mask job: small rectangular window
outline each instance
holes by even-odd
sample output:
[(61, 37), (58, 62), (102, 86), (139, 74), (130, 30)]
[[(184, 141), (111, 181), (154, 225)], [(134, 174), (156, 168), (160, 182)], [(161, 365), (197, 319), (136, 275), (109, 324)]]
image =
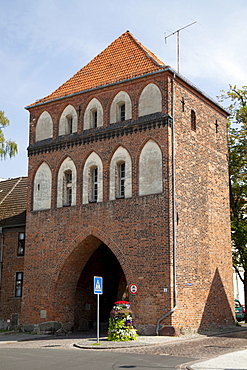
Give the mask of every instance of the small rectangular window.
[(23, 232), (19, 232), (18, 237), (18, 245), (17, 256), (24, 256), (25, 244), (25, 233)]
[(67, 130), (66, 134), (72, 134), (73, 128), (73, 118), (70, 116), (68, 116), (67, 119)]
[(22, 297), (23, 280), (23, 272), (16, 272), (15, 289), (15, 297)]
[(97, 202), (98, 196), (98, 169), (96, 166), (91, 172), (91, 197), (90, 202)]
[(118, 193), (117, 198), (124, 198), (125, 196), (125, 162), (118, 164)]
[(93, 127), (96, 128), (97, 126), (97, 111), (96, 109), (93, 113)]
[(124, 121), (125, 119), (125, 104), (122, 104), (120, 107), (120, 121)]
[(69, 170), (64, 173), (64, 197), (63, 206), (71, 206), (72, 202), (72, 171)]

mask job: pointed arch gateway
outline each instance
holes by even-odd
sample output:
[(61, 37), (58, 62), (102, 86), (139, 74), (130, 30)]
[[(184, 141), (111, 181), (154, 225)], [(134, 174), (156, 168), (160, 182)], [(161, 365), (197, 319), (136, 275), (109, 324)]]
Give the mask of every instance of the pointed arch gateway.
[(76, 330), (87, 330), (91, 328), (95, 325), (96, 317), (96, 296), (93, 291), (93, 276), (102, 276), (103, 280), (103, 294), (100, 299), (100, 322), (107, 326), (110, 311), (114, 302), (117, 300), (128, 299), (126, 271), (124, 272), (126, 264), (125, 258), (118, 248), (112, 245), (107, 245), (99, 238), (90, 234), (81, 242), (74, 247), (67, 256), (61, 256), (61, 268), (53, 282), (54, 293), (50, 292), (54, 297), (55, 308), (54, 318), (64, 323), (71, 323)]

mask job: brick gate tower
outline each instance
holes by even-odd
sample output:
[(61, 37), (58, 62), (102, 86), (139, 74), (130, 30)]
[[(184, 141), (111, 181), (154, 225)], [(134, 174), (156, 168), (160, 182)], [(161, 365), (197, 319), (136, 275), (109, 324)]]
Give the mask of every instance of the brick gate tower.
[[(160, 60), (127, 31), (54, 92), (26, 108), (30, 113), (30, 139), (28, 151), (29, 160), (25, 266), (21, 318), (21, 324), (37, 324), (48, 321), (58, 321), (82, 330), (92, 326), (96, 316), (96, 299), (93, 293), (93, 276), (102, 276), (104, 286), (101, 301), (101, 321), (107, 321), (114, 301), (118, 299), (128, 299), (134, 312), (138, 331), (143, 334), (172, 333), (230, 325), (234, 323), (228, 180), (226, 111), (192, 84)], [(138, 288), (137, 294), (131, 294), (128, 287), (135, 283)]]

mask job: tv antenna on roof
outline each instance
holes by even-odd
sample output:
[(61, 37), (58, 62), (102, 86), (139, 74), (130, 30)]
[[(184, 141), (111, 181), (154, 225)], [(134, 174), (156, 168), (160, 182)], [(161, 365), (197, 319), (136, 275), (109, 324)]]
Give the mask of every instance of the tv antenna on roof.
[(167, 43), (166, 41), (168, 37), (173, 36), (171, 35), (177, 34), (177, 71), (179, 74), (180, 70), (180, 31), (191, 26), (196, 23), (198, 23), (195, 21), (175, 31), (167, 36), (165, 36), (165, 43)]

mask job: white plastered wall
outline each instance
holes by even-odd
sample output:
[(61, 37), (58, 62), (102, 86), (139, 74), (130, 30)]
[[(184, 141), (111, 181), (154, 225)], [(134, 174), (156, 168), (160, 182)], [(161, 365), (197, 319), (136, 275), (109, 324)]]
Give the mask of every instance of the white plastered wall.
[(53, 137), (53, 123), (52, 119), (50, 115), (47, 111), (44, 111), (40, 116), (37, 123), (35, 135), (35, 141), (39, 141)]
[(122, 103), (126, 104), (125, 105), (125, 120), (131, 119), (132, 117), (132, 105), (131, 100), (128, 94), (124, 91), (120, 91), (114, 98), (110, 109), (110, 123), (115, 123), (121, 120), (119, 119), (118, 115), (119, 107), (118, 105)]
[(35, 175), (34, 181), (34, 185), (33, 190), (34, 188), (33, 199), (33, 211), (49, 209), (51, 208), (51, 194), (52, 178), (51, 171), (47, 163), (43, 162), (39, 167)]
[(111, 160), (110, 167), (110, 184), (109, 199), (112, 200), (116, 199), (116, 191), (117, 193), (116, 185), (116, 171), (117, 163), (121, 162), (125, 162), (125, 170), (126, 172), (125, 177), (126, 175), (125, 182), (125, 198), (129, 198), (132, 197), (132, 163), (131, 158), (128, 152), (124, 147), (120, 146), (115, 152)]
[(103, 109), (101, 103), (95, 98), (93, 98), (88, 104), (84, 114), (84, 130), (92, 128), (92, 124), (91, 120), (92, 116), (92, 111), (97, 110), (97, 127), (103, 126)]
[(140, 155), (139, 164), (139, 195), (145, 195), (161, 193), (163, 189), (162, 172), (162, 154), (160, 149), (158, 145), (153, 140), (149, 140), (145, 145), (142, 150)]
[(160, 90), (156, 84), (150, 83), (143, 90), (140, 97), (139, 102), (139, 117), (142, 116), (154, 113), (161, 112), (162, 112), (162, 95)]
[(71, 116), (73, 120), (72, 123), (72, 133), (77, 132), (78, 123), (78, 119), (76, 110), (75, 109), (72, 105), (68, 105), (63, 111), (59, 121), (59, 137), (60, 135), (64, 135), (68, 132), (66, 132), (67, 122), (67, 117), (70, 116)]
[(63, 190), (63, 186), (64, 172), (70, 170), (71, 170), (72, 174), (72, 197), (71, 206), (76, 205), (76, 190), (77, 174), (75, 165), (73, 161), (70, 157), (67, 157), (63, 162), (60, 167), (58, 174), (57, 189), (57, 207), (63, 207), (63, 197), (64, 195)]
[(97, 202), (102, 202), (103, 200), (103, 165), (101, 160), (99, 156), (94, 152), (92, 152), (86, 161), (83, 170), (83, 187), (82, 191), (83, 191), (82, 197), (83, 201), (83, 204), (88, 204), (90, 199), (89, 194), (90, 169), (93, 167), (97, 167), (98, 169), (98, 193)]

